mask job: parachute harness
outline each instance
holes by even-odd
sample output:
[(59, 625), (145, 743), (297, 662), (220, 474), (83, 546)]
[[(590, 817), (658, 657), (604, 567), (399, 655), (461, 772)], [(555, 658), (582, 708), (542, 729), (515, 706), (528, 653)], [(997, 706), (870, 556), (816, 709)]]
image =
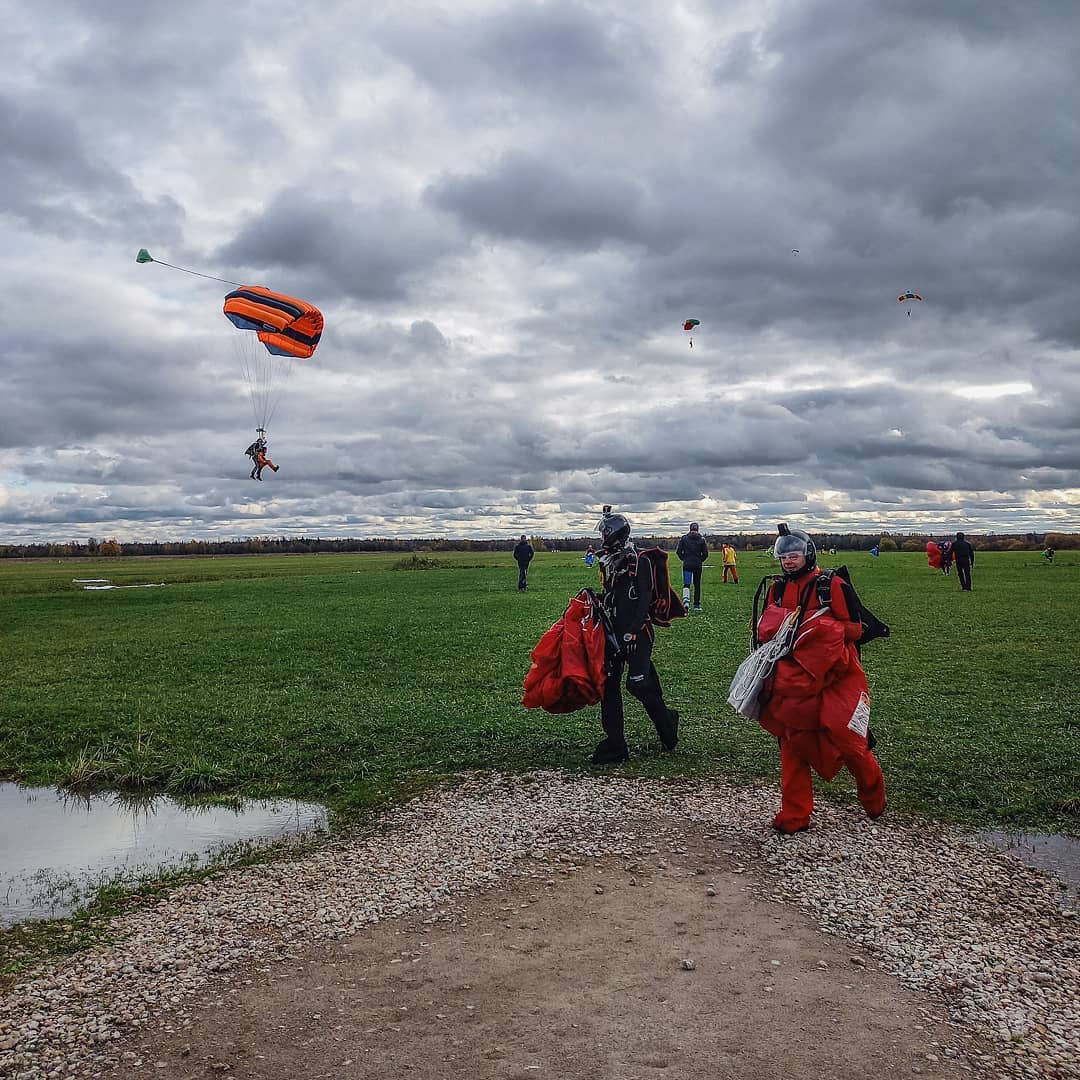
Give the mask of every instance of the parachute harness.
[[(638, 564), (638, 554), (633, 544), (627, 540), (620, 549), (599, 555), (601, 578), (604, 587), (601, 601), (609, 610), (614, 604), (613, 584), (617, 577), (626, 575), (636, 579)], [(636, 587), (631, 583), (629, 595), (631, 599), (636, 599)]]

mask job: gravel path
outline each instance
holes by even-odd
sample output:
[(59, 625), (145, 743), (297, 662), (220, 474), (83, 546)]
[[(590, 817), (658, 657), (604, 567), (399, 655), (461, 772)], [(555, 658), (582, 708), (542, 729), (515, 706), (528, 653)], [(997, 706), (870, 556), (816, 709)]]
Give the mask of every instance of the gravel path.
[(885, 819), (872, 825), (854, 807), (819, 806), (811, 832), (784, 839), (765, 827), (775, 810), (776, 792), (770, 788), (541, 774), (524, 777), (473, 779), (387, 814), (378, 833), (337, 838), (305, 856), (234, 871), (175, 890), (158, 903), (114, 920), (115, 943), (39, 970), (0, 1000), (0, 1077), (89, 1077), (120, 1060), (120, 1040), (134, 1030), (159, 1024), (184, 1025), (193, 993), (237, 966), (352, 933), (371, 923), (429, 909), (445, 909), (469, 890), (491, 887), (512, 877), (547, 875), (551, 851), (585, 857), (649, 853), (649, 822), (689, 822), (747, 856), (744, 871), (766, 897), (809, 911), (824, 931), (855, 944), (908, 987), (928, 992), (942, 1015), (987, 1038), (995, 1049), (968, 1062), (973, 1075), (1080, 1079), (1080, 922), (1057, 881), (944, 827)]

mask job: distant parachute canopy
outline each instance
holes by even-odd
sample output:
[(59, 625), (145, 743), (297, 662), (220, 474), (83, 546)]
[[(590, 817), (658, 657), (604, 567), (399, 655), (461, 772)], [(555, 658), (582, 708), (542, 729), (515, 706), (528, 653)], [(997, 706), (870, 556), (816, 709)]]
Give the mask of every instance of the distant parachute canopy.
[(914, 301), (922, 302), (924, 297), (912, 291), (908, 291), (898, 297), (898, 303), (908, 303), (908, 308), (907, 313), (910, 317), (911, 311), (911, 302)]
[(791, 249), (791, 252), (793, 256), (797, 256), (799, 253), (799, 249)]
[(272, 355), (310, 358), (318, 345), (323, 328), (323, 316), (319, 310), (306, 302), (272, 291), (261, 286), (242, 286), (226, 296), (223, 311), (226, 317), (239, 329), (256, 331), (258, 338)]

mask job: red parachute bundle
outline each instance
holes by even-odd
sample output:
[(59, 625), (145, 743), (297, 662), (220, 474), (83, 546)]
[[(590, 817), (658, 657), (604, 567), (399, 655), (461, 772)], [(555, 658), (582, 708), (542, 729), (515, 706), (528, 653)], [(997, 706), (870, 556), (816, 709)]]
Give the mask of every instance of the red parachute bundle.
[(569, 604), (563, 615), (541, 638), (531, 653), (532, 664), (524, 682), (522, 704), (527, 708), (540, 708), (555, 714), (572, 712), (599, 702), (603, 694), (605, 675), (604, 669), (606, 644), (604, 627), (594, 592), (584, 588)]
[(942, 567), (942, 552), (939, 546), (933, 541), (928, 541), (926, 545), (926, 550), (929, 567), (940, 570)]

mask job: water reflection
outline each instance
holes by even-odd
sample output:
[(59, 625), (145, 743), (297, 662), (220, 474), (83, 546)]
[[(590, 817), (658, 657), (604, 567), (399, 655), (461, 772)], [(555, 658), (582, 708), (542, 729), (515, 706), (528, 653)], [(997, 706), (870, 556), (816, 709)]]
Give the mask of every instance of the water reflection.
[(1057, 834), (1048, 834), (998, 830), (984, 830), (977, 834), (979, 839), (1000, 850), (1010, 853), (1029, 866), (1049, 871), (1068, 883), (1070, 896), (1080, 898), (1080, 839)]
[(283, 838), (298, 839), (326, 828), (326, 812), (322, 806), (289, 800), (237, 802), (234, 806), (206, 805), (181, 805), (166, 797), (138, 798), (113, 794), (82, 796), (47, 788), (22, 788), (14, 784), (0, 785), (0, 926), (28, 919), (68, 915), (103, 884), (118, 879), (132, 882), (157, 869), (204, 866), (238, 842), (258, 847)]

